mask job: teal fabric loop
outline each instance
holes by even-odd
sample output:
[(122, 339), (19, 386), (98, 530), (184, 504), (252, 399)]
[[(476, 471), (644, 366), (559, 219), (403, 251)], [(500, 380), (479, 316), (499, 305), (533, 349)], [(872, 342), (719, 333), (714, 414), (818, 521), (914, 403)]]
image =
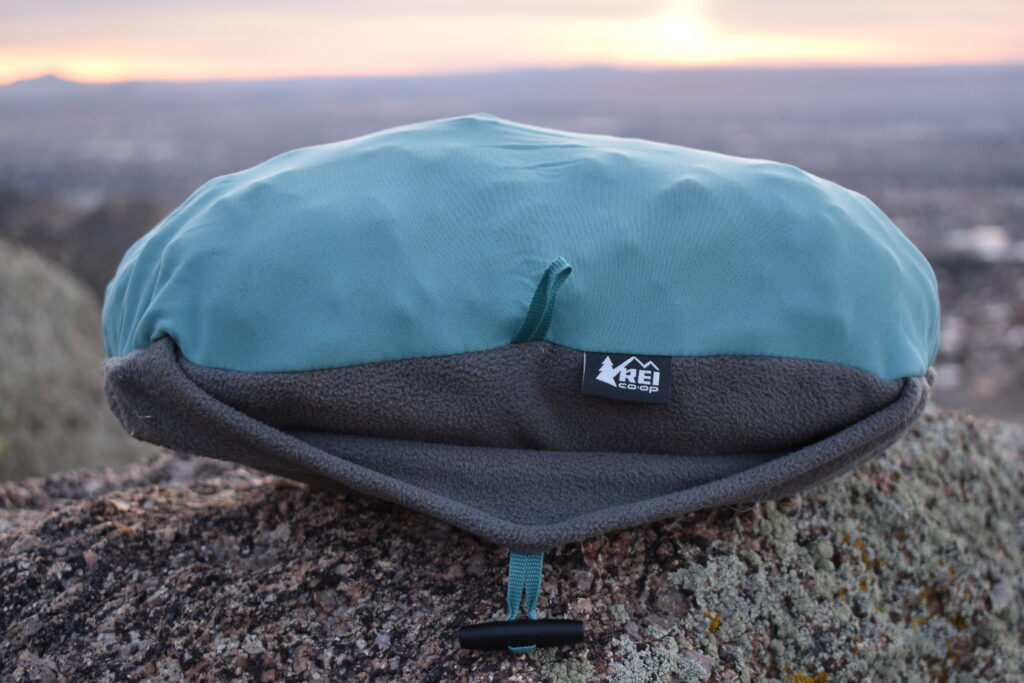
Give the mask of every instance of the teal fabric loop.
[[(508, 582), (507, 589), (507, 621), (513, 620), (519, 615), (521, 601), (525, 598), (525, 609), (529, 619), (537, 619), (537, 604), (540, 593), (544, 553), (524, 553), (512, 551), (509, 557)], [(526, 653), (534, 650), (536, 645), (518, 647), (508, 647), (513, 653)]]
[(525, 318), (513, 341), (517, 342), (542, 340), (548, 331), (553, 313), (555, 297), (559, 289), (572, 271), (572, 267), (563, 257), (558, 257), (547, 267), (535, 292)]

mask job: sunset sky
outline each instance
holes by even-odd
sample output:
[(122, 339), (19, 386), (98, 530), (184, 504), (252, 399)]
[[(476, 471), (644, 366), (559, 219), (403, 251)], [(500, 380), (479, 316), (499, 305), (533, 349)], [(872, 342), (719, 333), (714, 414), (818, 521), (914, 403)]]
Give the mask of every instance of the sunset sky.
[(264, 0), (88, 0), (0, 0), (0, 83), (52, 73), (79, 80), (254, 78), (314, 75), (389, 75), (591, 65), (658, 67), (714, 65), (943, 64), (1024, 61), (1024, 0), (516, 0), (294, 0), (287, 2)]

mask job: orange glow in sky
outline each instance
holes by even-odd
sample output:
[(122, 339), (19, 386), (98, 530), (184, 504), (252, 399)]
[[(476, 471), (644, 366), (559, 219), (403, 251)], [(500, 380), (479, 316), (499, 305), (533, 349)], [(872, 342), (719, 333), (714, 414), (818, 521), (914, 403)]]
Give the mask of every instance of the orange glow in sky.
[(907, 0), (901, 2), (837, 0), (534, 0), (491, 2), (487, 0), (377, 0), (371, 3), (304, 0), (288, 3), (230, 0), (214, 4), (188, 0), (173, 3), (120, 0), (56, 0), (46, 3), (17, 3), (6, 7), (0, 27), (0, 83), (52, 73), (84, 81), (152, 79), (260, 78), (317, 75), (385, 75), (487, 71), (496, 69), (593, 65), (648, 67), (723, 65), (807, 65), (942, 64), (1024, 61), (1024, 2), (1013, 0)]

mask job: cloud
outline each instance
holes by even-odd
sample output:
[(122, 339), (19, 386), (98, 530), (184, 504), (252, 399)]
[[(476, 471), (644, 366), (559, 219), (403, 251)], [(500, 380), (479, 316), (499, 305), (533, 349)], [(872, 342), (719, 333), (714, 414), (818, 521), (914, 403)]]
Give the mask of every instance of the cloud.
[[(297, 14), (307, 13), (310, 19), (315, 19), (317, 12), (331, 17), (348, 16), (391, 15), (488, 14), (573, 15), (583, 19), (597, 19), (607, 17), (632, 17), (645, 16), (664, 10), (672, 4), (670, 0), (371, 0), (293, 0), (286, 5), (288, 10)], [(135, 0), (34, 0), (30, 2), (19, 0), (0, 0), (0, 12), (6, 20), (18, 18), (38, 18), (57, 23), (70, 17), (86, 15), (107, 15), (113, 19), (122, 14), (161, 14), (168, 9), (189, 13), (205, 9), (220, 12), (233, 10), (248, 12), (283, 8), (281, 0), (219, 0), (214, 5), (207, 0), (144, 1)]]
[(921, 25), (961, 23), (967, 31), (974, 27), (991, 27), (1002, 22), (1014, 22), (1017, 34), (1024, 34), (1020, 25), (1024, 18), (1024, 4), (1019, 0), (886, 0), (873, 2), (864, 0), (700, 0), (699, 13), (723, 31), (751, 33), (778, 33), (792, 35), (815, 33), (849, 34), (871, 29), (912, 31)]
[(52, 45), (56, 43), (81, 43), (149, 37), (160, 38), (173, 35), (185, 41), (207, 32), (207, 26), (225, 27), (230, 34), (273, 33), (270, 25), (286, 17), (288, 26), (348, 25), (375, 20), (489, 20), (497, 26), (505, 19), (529, 20), (537, 24), (553, 21), (626, 21), (655, 15), (672, 6), (674, 0), (296, 0), (284, 4), (278, 0), (59, 0), (0, 0), (0, 45)]

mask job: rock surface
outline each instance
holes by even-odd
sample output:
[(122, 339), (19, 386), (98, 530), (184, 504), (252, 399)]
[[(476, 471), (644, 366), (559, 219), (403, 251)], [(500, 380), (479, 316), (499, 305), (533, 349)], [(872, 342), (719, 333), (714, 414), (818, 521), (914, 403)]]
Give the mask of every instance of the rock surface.
[(1024, 651), (1024, 434), (1014, 428), (949, 414), (930, 414), (883, 458), (806, 495), (741, 509), (715, 509), (563, 547), (548, 554), (540, 613), (583, 619), (589, 628), (586, 645), (523, 655), (460, 652), (453, 634), (464, 623), (501, 618), (505, 552), (437, 521), (362, 496), (326, 494), (233, 465), (166, 454), (119, 474), (79, 471), (0, 486), (0, 680), (371, 680), (773, 680), (801, 682), (871, 680), (1021, 680)]
[(107, 407), (103, 394), (100, 366), (103, 354), (99, 306), (93, 294), (60, 266), (46, 261), (31, 251), (0, 242), (0, 481), (78, 467), (125, 464), (152, 450), (133, 440), (123, 431)]

